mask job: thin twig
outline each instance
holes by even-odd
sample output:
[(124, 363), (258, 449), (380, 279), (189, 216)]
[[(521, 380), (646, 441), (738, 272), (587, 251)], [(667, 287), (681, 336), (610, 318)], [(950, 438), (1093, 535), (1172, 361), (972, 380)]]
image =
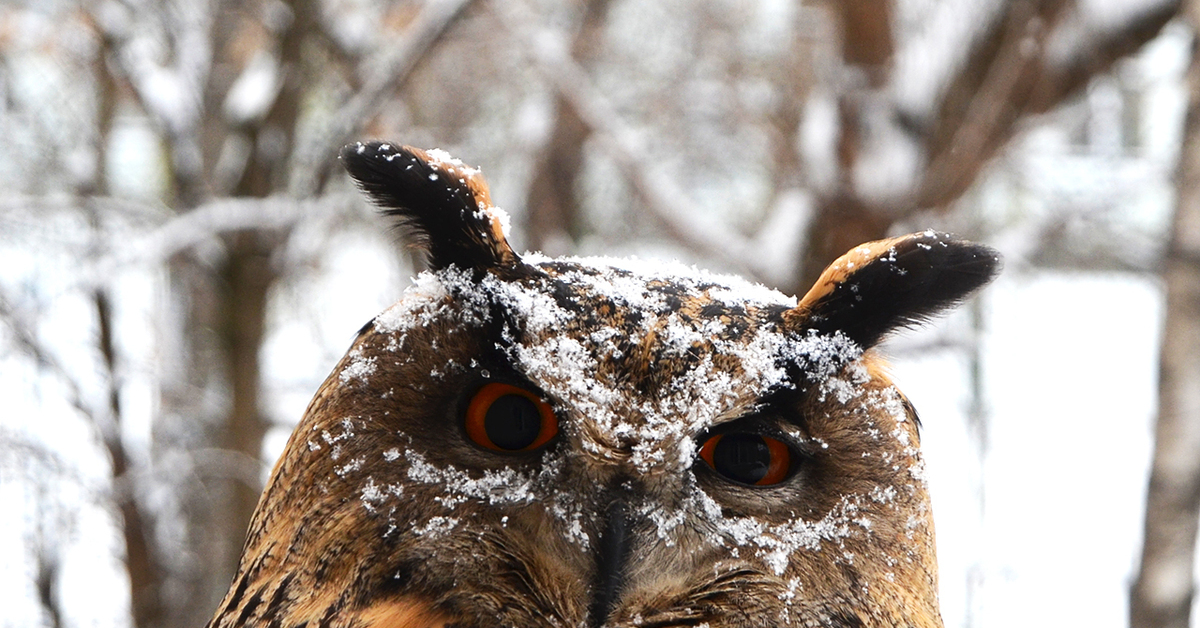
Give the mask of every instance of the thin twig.
[(87, 423), (95, 430), (98, 441), (104, 442), (112, 430), (108, 422), (103, 420), (103, 413), (97, 411), (86, 401), (80, 385), (54, 353), (39, 341), (34, 327), (14, 306), (4, 290), (0, 286), (0, 322), (9, 328), (17, 348), (35, 361), (39, 368), (43, 369), (60, 381), (66, 389), (64, 396), (69, 404), (84, 416)]
[(368, 74), (357, 94), (330, 116), (325, 127), (316, 133), (300, 146), (293, 157), (288, 190), (293, 197), (304, 198), (311, 196), (319, 190), (323, 170), (330, 164), (338, 148), (352, 139), (354, 132), (382, 106), (384, 102), (406, 82), (421, 59), (425, 57), (448, 30), (476, 0), (430, 0), (394, 45), (389, 47), (369, 65)]

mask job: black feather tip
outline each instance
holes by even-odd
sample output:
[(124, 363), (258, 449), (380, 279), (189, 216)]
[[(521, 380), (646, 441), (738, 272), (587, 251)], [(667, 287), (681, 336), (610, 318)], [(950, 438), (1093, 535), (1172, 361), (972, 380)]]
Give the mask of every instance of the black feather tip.
[(412, 230), (416, 243), (427, 250), (429, 263), (434, 270), (454, 265), (462, 268), (483, 269), (514, 266), (521, 262), (504, 237), (504, 214), (492, 206), (486, 183), (478, 171), (438, 150), (427, 151), (386, 142), (373, 141), (348, 144), (340, 153), (342, 163), (361, 190), (387, 215), (396, 217)]
[(995, 250), (984, 245), (957, 239), (946, 234), (928, 231), (862, 245), (845, 254), (826, 269), (817, 283), (786, 317), (793, 326), (823, 333), (841, 332), (865, 348), (874, 346), (893, 330), (917, 325), (960, 302), (993, 279), (1001, 270), (1001, 257)]

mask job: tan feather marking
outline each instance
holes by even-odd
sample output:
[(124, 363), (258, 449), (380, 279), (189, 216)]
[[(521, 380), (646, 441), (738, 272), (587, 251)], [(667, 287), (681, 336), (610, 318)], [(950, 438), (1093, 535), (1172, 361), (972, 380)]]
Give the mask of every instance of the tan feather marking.
[(889, 363), (885, 358), (876, 351), (868, 351), (863, 354), (862, 359), (864, 365), (871, 379), (880, 381), (883, 385), (894, 386)]
[(475, 203), (478, 211), (485, 217), (486, 225), (480, 235), (486, 240), (482, 243), (494, 250), (502, 266), (510, 266), (519, 263), (519, 258), (508, 243), (503, 228), (502, 213), (492, 204), (489, 187), (480, 170), (466, 165), (441, 151), (426, 151), (410, 146), (404, 148), (438, 170), (443, 177), (458, 180), (471, 196)]
[(359, 624), (365, 628), (443, 628), (451, 620), (448, 616), (435, 610), (427, 603), (411, 598), (403, 598), (375, 604), (356, 613)]
[(634, 349), (630, 360), (629, 375), (631, 381), (637, 385), (649, 387), (654, 372), (655, 362), (655, 351), (658, 345), (659, 331), (667, 325), (667, 320), (660, 320), (655, 323), (655, 327), (649, 330)]
[(814, 306), (833, 291), (838, 285), (845, 282), (859, 269), (871, 261), (887, 254), (897, 243), (911, 236), (898, 237), (866, 243), (856, 247), (840, 257), (826, 268), (816, 282), (800, 300), (797, 306), (783, 315), (787, 325), (794, 327), (807, 319)]
[[(304, 597), (297, 601), (295, 605), (287, 610), (286, 615), (289, 623), (296, 625), (303, 624), (317, 625), (322, 618), (326, 616), (330, 606), (338, 603), (338, 599), (342, 591), (338, 590), (315, 588)], [(340, 616), (341, 612), (335, 614)]]

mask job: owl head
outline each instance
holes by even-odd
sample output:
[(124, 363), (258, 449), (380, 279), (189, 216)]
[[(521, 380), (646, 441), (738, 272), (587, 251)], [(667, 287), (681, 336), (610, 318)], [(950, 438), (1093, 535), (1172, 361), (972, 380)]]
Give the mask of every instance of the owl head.
[(480, 173), (441, 152), (369, 142), (344, 148), (341, 159), (362, 190), (388, 214), (400, 218), (426, 250), (429, 265), (399, 302), (367, 323), (316, 395), (273, 471), (249, 530), (239, 570), (211, 625), (300, 627), (615, 627), (940, 626), (932, 520), (920, 452), (917, 414), (871, 350), (885, 335), (950, 307), (990, 280), (1000, 266), (995, 251), (930, 231), (862, 245), (838, 259), (800, 300), (748, 282), (673, 264), (602, 258), (553, 258), (513, 252), (506, 240), (506, 216), (492, 205)]

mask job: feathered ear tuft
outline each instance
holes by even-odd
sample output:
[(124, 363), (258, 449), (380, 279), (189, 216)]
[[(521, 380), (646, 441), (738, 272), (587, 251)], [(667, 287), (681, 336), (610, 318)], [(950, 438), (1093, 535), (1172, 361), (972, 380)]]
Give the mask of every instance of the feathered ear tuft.
[(956, 239), (949, 235), (928, 231), (860, 245), (830, 265), (795, 308), (784, 314), (786, 324), (796, 330), (815, 330), (821, 333), (841, 332), (864, 348), (871, 348), (893, 330), (918, 324), (955, 305), (992, 280), (1001, 268), (1000, 254), (987, 246)]
[(486, 183), (478, 170), (467, 166), (440, 150), (423, 151), (418, 148), (373, 141), (348, 145), (339, 153), (342, 163), (363, 192), (388, 215), (398, 217), (415, 232), (417, 243), (427, 249), (431, 268), (440, 269), (453, 265), (465, 268), (482, 269), (516, 266), (521, 260), (507, 242), (504, 232), (507, 215), (492, 206)]

